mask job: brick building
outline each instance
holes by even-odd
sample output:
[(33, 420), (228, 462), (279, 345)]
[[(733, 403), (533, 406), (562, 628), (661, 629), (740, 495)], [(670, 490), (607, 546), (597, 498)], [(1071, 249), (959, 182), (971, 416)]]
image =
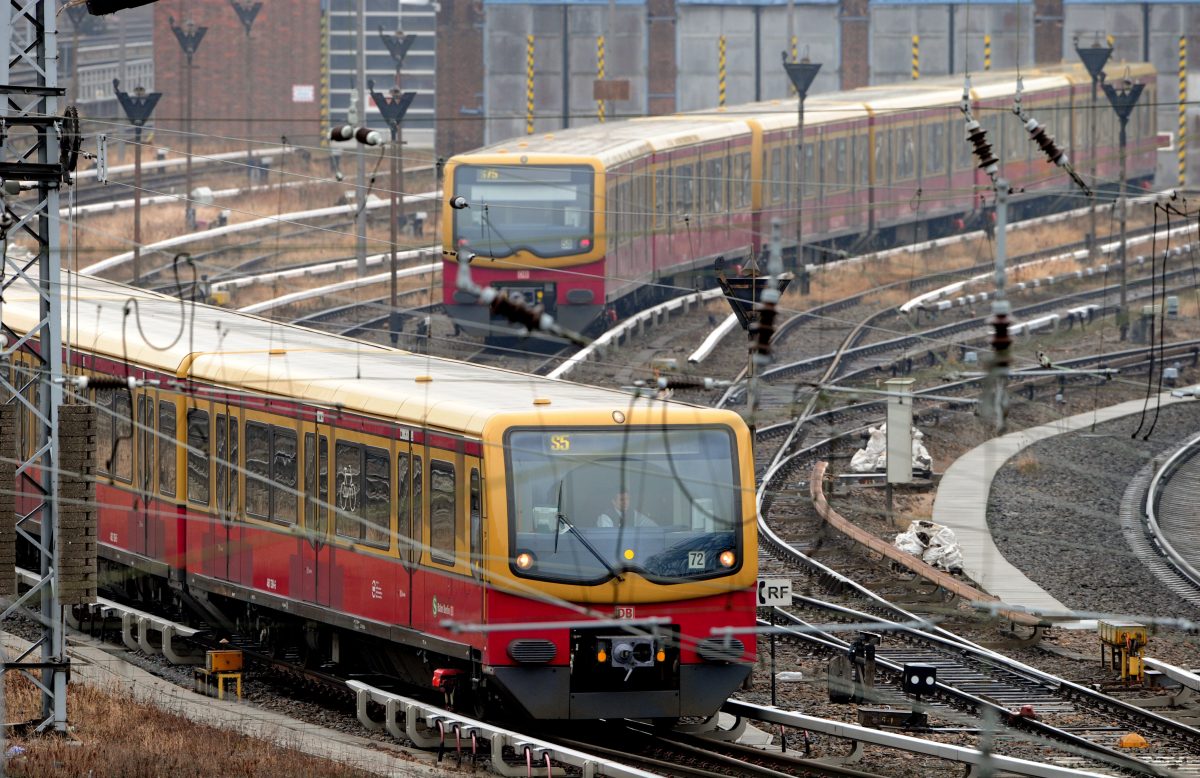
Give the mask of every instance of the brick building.
[[(154, 46), (155, 88), (163, 94), (153, 117), (158, 128), (183, 131), (185, 112), (184, 54), (172, 30), (171, 19), (182, 29), (189, 20), (208, 29), (193, 56), (193, 130), (196, 134), (241, 139), (250, 134), (251, 139), (277, 143), (283, 134), (296, 143), (314, 143), (321, 132), (320, 85), (322, 72), (321, 5), (317, 0), (294, 2), (265, 0), (252, 26), (250, 62), (248, 67), (245, 29), (228, 0), (161, 0), (154, 7)], [(248, 109), (252, 122), (246, 122)]]

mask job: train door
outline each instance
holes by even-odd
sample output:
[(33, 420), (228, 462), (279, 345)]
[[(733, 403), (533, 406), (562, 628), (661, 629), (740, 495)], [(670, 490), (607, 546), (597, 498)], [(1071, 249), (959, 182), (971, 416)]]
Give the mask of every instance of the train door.
[(305, 507), (303, 532), (304, 542), (300, 551), (299, 597), (305, 601), (321, 605), (330, 605), (331, 552), (328, 542), (330, 522), (329, 465), (329, 439), (328, 428), (319, 424), (304, 424), (303, 450)]
[(652, 232), (653, 237), (650, 255), (650, 263), (653, 268), (669, 262), (671, 239), (671, 233), (673, 228), (672, 211), (672, 180), (670, 163), (665, 154), (656, 154), (652, 159), (650, 170), (653, 177), (652, 198), (653, 203)]
[(185, 553), (186, 547), (185, 526), (186, 513), (178, 498), (177, 472), (180, 452), (177, 407), (171, 395), (164, 393), (158, 398), (156, 415), (157, 443), (157, 502), (159, 506), (159, 513), (163, 526), (163, 558), (177, 574), (186, 567)]
[(155, 477), (157, 469), (156, 402), (156, 391), (145, 391), (137, 396), (135, 435), (137, 440), (136, 453), (137, 464), (135, 477), (138, 503), (135, 546), (140, 544), (142, 552), (152, 559), (163, 560), (165, 551), (163, 542), (165, 530), (155, 489)]
[[(460, 446), (456, 453), (432, 448), (427, 464), (426, 497), (427, 517), (422, 554), (422, 573), (415, 591), (413, 628), (444, 632), (446, 622), (479, 623), (483, 614), (483, 594), (472, 565), (473, 556), (482, 543), (473, 530), (472, 490), (473, 474), (478, 472), (478, 460), (466, 458)], [(482, 516), (474, 524), (482, 532)]]
[(223, 538), (226, 551), (222, 560), (216, 560), (216, 576), (226, 580), (235, 580), (237, 569), (230, 570), (230, 558), (242, 556), (234, 552), (241, 546), (238, 538), (239, 498), (239, 487), (240, 421), (236, 409), (225, 405), (215, 417), (214, 462), (216, 473), (214, 512), (217, 520), (215, 530), (219, 538)]
[(211, 506), (212, 468), (211, 464), (212, 444), (212, 422), (210, 404), (192, 399), (186, 411), (185, 432), (186, 451), (184, 455), (186, 503), (189, 518), (187, 522), (188, 569), (210, 577), (227, 578), (229, 545), (227, 527), (214, 517)]
[[(396, 610), (400, 623), (411, 625), (413, 616), (413, 604), (412, 589), (414, 566), (419, 560), (419, 544), (414, 535), (413, 487), (414, 459), (410, 444), (406, 436), (397, 443), (396, 468), (396, 497), (395, 502), (397, 542), (399, 555), (403, 565), (403, 571), (399, 585), (406, 596), (406, 602), (399, 605)], [(418, 455), (415, 466), (418, 473), (420, 468), (420, 458)]]

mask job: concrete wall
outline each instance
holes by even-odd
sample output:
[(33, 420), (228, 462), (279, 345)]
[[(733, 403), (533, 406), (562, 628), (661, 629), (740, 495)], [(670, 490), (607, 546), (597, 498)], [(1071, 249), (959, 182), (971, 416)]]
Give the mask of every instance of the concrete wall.
[(991, 69), (1013, 68), (1020, 61), (1024, 66), (1034, 62), (1034, 7), (1030, 4), (981, 5), (873, 3), (870, 8), (871, 43), (870, 48), (871, 84), (911, 81), (912, 35), (919, 35), (919, 71), (921, 76), (937, 76), (963, 72), (968, 68), (973, 72), (982, 71), (984, 66), (984, 35), (991, 35)]
[[(163, 94), (153, 114), (158, 126), (181, 131), (184, 125), (184, 58), (170, 24), (172, 16), (181, 27), (188, 18), (208, 29), (193, 59), (193, 133), (239, 138), (246, 134), (246, 97), (250, 98), (251, 120), (249, 134), (256, 141), (278, 143), (282, 135), (301, 144), (314, 144), (322, 133), (319, 102), (316, 96), (320, 78), (320, 5), (316, 3), (275, 4), (265, 3), (252, 28), (253, 62), (252, 72), (246, 70), (243, 26), (228, 2), (205, 1), (193, 3), (182, 13), (177, 3), (158, 3), (153, 7), (155, 88)], [(297, 86), (312, 87), (311, 101), (298, 101), (292, 89)], [(158, 142), (178, 147), (184, 145), (181, 135), (159, 135)], [(135, 84), (122, 84), (122, 89), (131, 89)]]
[(605, 35), (605, 80), (628, 79), (630, 88), (630, 100), (610, 102), (605, 106), (606, 117), (647, 113), (647, 15), (645, 5), (616, 5), (610, 32), (607, 5), (525, 5), (488, 4), (484, 26), (484, 63), (488, 76), (484, 91), (485, 143), (526, 134), (527, 80), (527, 35), (534, 35), (534, 132), (539, 133), (598, 121), (598, 106), (593, 97), (593, 85), (598, 73), (597, 37)]
[[(782, 0), (726, 0), (616, 0), (612, 32), (608, 32), (609, 3), (585, 0), (565, 4), (531, 0), (485, 0), (481, 4), (444, 0), (439, 13), (439, 137), (454, 137), (445, 154), (526, 133), (526, 35), (535, 35), (535, 133), (598, 121), (591, 85), (596, 76), (596, 36), (607, 32), (606, 78), (630, 81), (630, 100), (607, 106), (607, 116), (715, 109), (719, 101), (719, 37), (726, 36), (726, 105), (788, 96), (791, 87), (780, 64), (780, 52), (789, 49), (787, 6)], [(911, 81), (911, 35), (920, 35), (919, 70), (924, 77), (984, 70), (984, 35), (991, 35), (991, 68), (1075, 60), (1072, 41), (1077, 32), (1088, 42), (1095, 30), (1115, 35), (1117, 62), (1150, 59), (1160, 71), (1159, 129), (1172, 132), (1177, 129), (1178, 36), (1186, 30), (1193, 70), (1200, 56), (1200, 3), (1104, 3), (1057, 0), (955, 4), (885, 0), (820, 0), (796, 4), (793, 24), (800, 54), (824, 65), (811, 90), (815, 93), (867, 85)], [(1191, 107), (1189, 149), (1200, 147), (1200, 109)], [(442, 48), (444, 40), (455, 40), (467, 54), (448, 58)], [(1190, 182), (1200, 180), (1198, 160), (1191, 160)], [(473, 57), (470, 41), (478, 40), (482, 58)], [(1191, 101), (1200, 99), (1200, 89), (1191, 88)], [(1163, 167), (1173, 169), (1165, 153)]]
[[(726, 105), (788, 97), (791, 92), (791, 84), (782, 66), (781, 53), (791, 49), (786, 7), (704, 6), (679, 7), (678, 42), (680, 80), (678, 84), (679, 110), (703, 110), (717, 105), (719, 78), (719, 37), (726, 36)], [(810, 89), (810, 94), (840, 89), (838, 5), (796, 5), (793, 26), (797, 39), (797, 55), (822, 64), (822, 68)]]
[[(1067, 59), (1075, 59), (1074, 42), (1077, 36), (1081, 45), (1091, 45), (1098, 35), (1102, 42), (1106, 33), (1114, 36), (1114, 53), (1105, 69), (1110, 78), (1120, 78), (1120, 63), (1124, 61), (1150, 61), (1158, 71), (1158, 127), (1160, 132), (1176, 133), (1178, 126), (1178, 47), (1180, 35), (1188, 35), (1188, 70), (1195, 72), (1200, 61), (1200, 3), (1170, 4), (1067, 2), (1064, 7), (1063, 48)], [(1200, 85), (1194, 75), (1190, 75), (1188, 116), (1188, 185), (1195, 187), (1200, 180), (1200, 146), (1196, 133), (1200, 126), (1200, 109), (1194, 104), (1200, 97)], [(1160, 154), (1159, 187), (1176, 186), (1178, 166), (1175, 152)]]

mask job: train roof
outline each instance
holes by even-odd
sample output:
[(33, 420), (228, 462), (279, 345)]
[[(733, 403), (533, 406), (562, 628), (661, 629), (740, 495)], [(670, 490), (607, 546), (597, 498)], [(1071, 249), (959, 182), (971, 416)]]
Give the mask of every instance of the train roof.
[[(519, 137), (481, 147), (468, 155), (491, 155), (498, 154), (587, 156), (609, 166), (656, 151), (727, 137), (739, 137), (747, 133), (752, 122), (768, 131), (795, 126), (798, 100), (793, 97), (664, 116), (643, 117), (589, 125), (542, 134)], [(957, 111), (961, 99), (963, 79), (959, 74), (812, 95), (805, 100), (805, 125), (811, 127), (872, 115), (876, 117), (923, 108), (943, 107)], [(1024, 69), (1021, 73), (1026, 93), (1090, 82), (1081, 63), (1068, 63)], [(1018, 71), (999, 70), (971, 73), (972, 96), (976, 101), (1012, 95)], [(1110, 67), (1114, 74), (1128, 71), (1131, 76), (1143, 77), (1156, 71), (1149, 63), (1117, 63)]]
[[(63, 271), (69, 295), (64, 297), (64, 319), (70, 307), (70, 337), (64, 321), (64, 338), (82, 350), (163, 373), (229, 387), (239, 391), (282, 398), (301, 398), (313, 404), (474, 436), (481, 435), (487, 422), (500, 415), (538, 413), (550, 420), (566, 411), (628, 412), (653, 401), (631, 397), (628, 393), (415, 353), (338, 336), (207, 305), (183, 303), (178, 298)], [(27, 284), (14, 284), (5, 291), (4, 323), (23, 333), (37, 323), (38, 296)], [(668, 405), (693, 423), (708, 410), (675, 402)], [(672, 412), (655, 400), (651, 415), (657, 421)], [(136, 313), (125, 314), (126, 305), (136, 300)]]
[(519, 155), (530, 154), (563, 155), (597, 157), (608, 166), (657, 151), (725, 138), (741, 137), (750, 131), (742, 117), (721, 117), (713, 115), (676, 115), (632, 118), (628, 120), (600, 123), (554, 132), (511, 139), (480, 148), (470, 153), (481, 155)]

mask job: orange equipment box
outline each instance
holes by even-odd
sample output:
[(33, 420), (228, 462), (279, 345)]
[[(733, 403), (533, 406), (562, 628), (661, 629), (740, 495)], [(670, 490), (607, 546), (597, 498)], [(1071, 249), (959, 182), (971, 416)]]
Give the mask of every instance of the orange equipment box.
[(206, 669), (210, 672), (219, 672), (238, 671), (243, 668), (243, 655), (241, 650), (208, 650), (206, 654)]

